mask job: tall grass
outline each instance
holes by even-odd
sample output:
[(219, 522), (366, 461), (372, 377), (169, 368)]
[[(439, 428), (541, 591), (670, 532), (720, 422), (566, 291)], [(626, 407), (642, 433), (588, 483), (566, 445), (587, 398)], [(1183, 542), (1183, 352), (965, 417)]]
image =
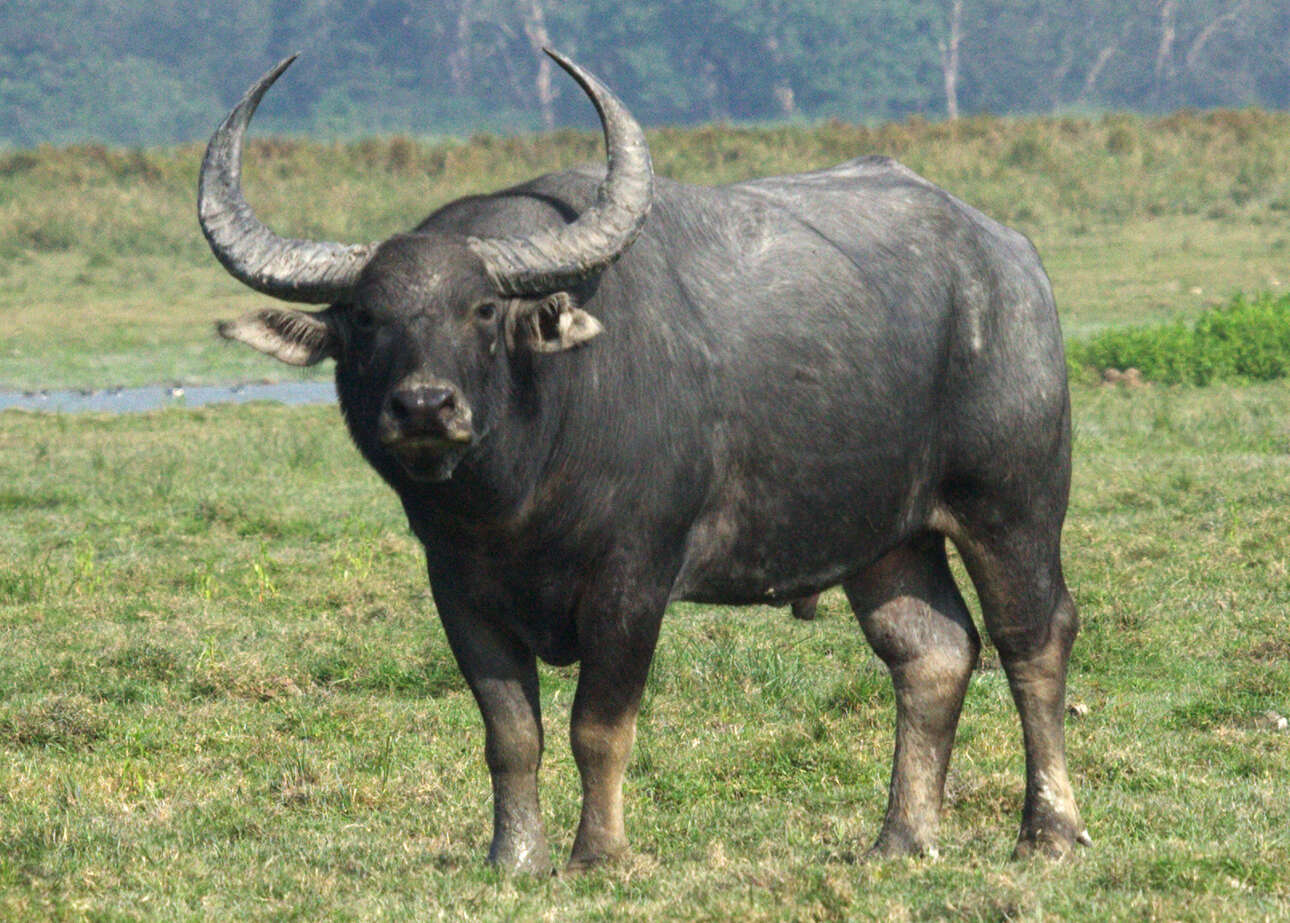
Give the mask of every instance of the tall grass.
[[(1114, 323), (1192, 316), (1216, 297), (1282, 285), (1290, 238), (1283, 219), (1290, 205), (1290, 116), (1250, 110), (1149, 118), (1116, 115), (1097, 119), (1005, 119), (982, 116), (951, 123), (909, 122), (872, 127), (830, 122), (810, 126), (663, 128), (649, 133), (658, 173), (703, 184), (815, 168), (864, 154), (894, 155), (953, 193), (1032, 235), (1053, 278), (1067, 333), (1081, 338)], [(323, 367), (297, 372), (215, 339), (211, 322), (260, 306), (264, 300), (230, 278), (211, 257), (196, 224), (194, 201), (200, 146), (134, 150), (88, 145), (0, 153), (0, 387), (93, 387), (178, 381), (194, 383), (329, 374)], [(597, 135), (565, 130), (551, 135), (428, 141), (396, 136), (335, 144), (274, 137), (251, 139), (246, 166), (247, 197), (266, 222), (283, 234), (351, 241), (376, 240), (413, 225), (437, 205), (463, 194), (493, 190), (569, 164), (604, 157)]]
[[(866, 153), (891, 154), (1001, 220), (1010, 222), (1097, 221), (1149, 216), (1202, 214), (1270, 221), (1290, 209), (1290, 114), (1246, 110), (1179, 114), (1159, 119), (1119, 114), (1096, 119), (972, 117), (952, 123), (915, 120), (870, 128), (833, 121), (811, 126), (664, 128), (649, 133), (655, 163), (659, 173), (692, 182), (712, 183), (823, 166)], [(602, 157), (598, 136), (563, 130), (550, 135), (511, 137), (480, 135), (465, 141), (423, 141), (401, 136), (332, 144), (287, 138), (252, 139), (247, 156), (247, 184), (251, 201), (285, 231), (369, 240), (409, 226), (437, 204), (464, 193), (491, 189), (573, 162)], [(77, 250), (110, 258), (142, 252), (196, 261), (207, 258), (192, 216), (199, 147), (133, 150), (88, 145), (59, 148), (46, 147), (0, 154), (0, 255)]]

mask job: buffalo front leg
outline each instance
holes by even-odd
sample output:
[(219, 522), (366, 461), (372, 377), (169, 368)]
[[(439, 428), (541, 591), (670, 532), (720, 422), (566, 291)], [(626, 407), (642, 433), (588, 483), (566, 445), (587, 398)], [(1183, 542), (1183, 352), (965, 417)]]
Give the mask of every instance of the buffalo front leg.
[(979, 652), (979, 638), (952, 576), (945, 557), (944, 540), (939, 536), (928, 536), (914, 544), (892, 552), (845, 587), (867, 640), (888, 668), (893, 681), (896, 701), (896, 737), (888, 804), (883, 826), (871, 852), (880, 856), (935, 855), (941, 805), (952, 745), (968, 683)]
[(623, 803), (623, 781), (635, 735), (636, 721), (662, 613), (649, 613), (637, 621), (615, 618), (603, 620), (604, 624), (585, 624), (579, 629), (583, 647), (578, 684), (571, 716), (571, 747), (582, 781), (582, 806), (580, 820), (568, 867), (572, 872), (622, 856), (628, 849)]
[(550, 855), (540, 815), (537, 780), (543, 745), (537, 674), (535, 655), (507, 632), (484, 622), (456, 618), (443, 614), (445, 607), (440, 609), (450, 646), (479, 706), (485, 725), (485, 758), (491, 777), (495, 823), (487, 861), (504, 870), (542, 875), (551, 871)]

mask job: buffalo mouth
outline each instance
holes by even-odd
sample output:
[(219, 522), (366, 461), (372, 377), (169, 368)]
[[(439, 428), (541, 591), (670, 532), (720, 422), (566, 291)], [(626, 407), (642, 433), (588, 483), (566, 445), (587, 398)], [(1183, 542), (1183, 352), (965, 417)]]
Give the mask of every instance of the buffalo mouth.
[(382, 441), (386, 449), (413, 480), (431, 482), (447, 480), (475, 441), (472, 434), (466, 433), (461, 436), (454, 438), (419, 436), (403, 437)]

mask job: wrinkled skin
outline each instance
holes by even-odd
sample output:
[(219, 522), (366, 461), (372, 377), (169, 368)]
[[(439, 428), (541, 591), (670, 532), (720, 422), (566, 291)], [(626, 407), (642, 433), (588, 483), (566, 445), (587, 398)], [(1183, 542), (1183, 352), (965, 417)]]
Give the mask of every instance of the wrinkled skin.
[(980, 640), (946, 562), (946, 540), (954, 541), (968, 568), (1020, 714), (1026, 758), (1026, 791), (1017, 853), (1061, 857), (1087, 839), (1067, 774), (1063, 737), (1064, 683), (1078, 618), (1062, 576), (1059, 545), (1070, 476), (1069, 406), (1060, 333), (1048, 281), (1029, 243), (891, 161), (873, 157), (815, 173), (705, 189), (659, 179), (644, 232), (616, 262), (567, 290), (532, 296), (499, 296), (466, 239), (566, 224), (593, 202), (601, 172), (577, 169), (443, 207), (412, 232), (379, 244), (351, 296), (315, 314), (278, 308), (225, 325), (222, 332), (288, 361), (334, 359), (342, 412), (358, 448), (397, 493), (425, 551), (432, 593), (454, 655), (481, 709), (496, 814), (489, 860), (514, 871), (543, 872), (551, 866), (539, 811), (537, 775), (544, 747), (536, 663), (581, 664), (571, 721), (571, 745), (582, 781), (583, 807), (569, 866), (576, 869), (620, 856), (627, 848), (621, 792), (641, 697), (665, 608), (673, 599), (728, 604), (801, 602), (799, 616), (813, 611), (813, 594), (840, 583), (869, 642), (890, 670), (897, 697), (896, 740), (888, 808), (873, 851), (882, 855), (933, 854), (950, 749)]

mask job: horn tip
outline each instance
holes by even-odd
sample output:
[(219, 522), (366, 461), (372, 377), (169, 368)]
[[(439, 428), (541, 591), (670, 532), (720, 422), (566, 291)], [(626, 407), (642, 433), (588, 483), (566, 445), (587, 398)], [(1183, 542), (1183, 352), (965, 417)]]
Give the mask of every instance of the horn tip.
[(283, 58), (272, 68), (271, 72), (275, 78), (280, 75), (299, 58), (302, 52), (297, 50)]
[(542, 50), (549, 57), (562, 67), (565, 71), (576, 75), (580, 69), (570, 58), (550, 46), (544, 46)]
[(302, 52), (296, 51), (281, 59), (268, 70), (260, 80), (248, 92), (248, 97), (258, 89), (261, 93), (274, 83), (296, 60)]

